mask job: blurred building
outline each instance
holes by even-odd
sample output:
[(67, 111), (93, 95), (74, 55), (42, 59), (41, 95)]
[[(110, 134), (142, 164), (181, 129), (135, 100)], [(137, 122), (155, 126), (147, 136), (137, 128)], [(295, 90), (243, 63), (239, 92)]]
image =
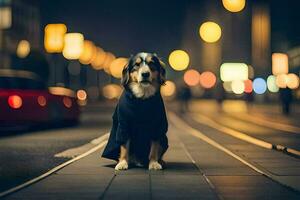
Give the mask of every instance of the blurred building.
[(252, 66), (256, 68), (255, 69), (257, 74), (263, 74), (267, 72), (270, 73), (271, 67), (271, 26), (269, 6), (267, 3), (261, 2), (254, 2), (252, 6), (252, 21), (251, 25), (252, 31), (251, 36), (252, 34)]
[(31, 49), (38, 49), (40, 46), (40, 15), (38, 7), (36, 1), (22, 0), (0, 0), (0, 68), (9, 68), (11, 64), (11, 55), (15, 54), (17, 47), (18, 43), (22, 40), (28, 40)]
[[(266, 74), (271, 65), (271, 44), (270, 46), (271, 34), (270, 16), (268, 4), (261, 1), (246, 1), (246, 5), (244, 9), (237, 13), (231, 13), (223, 7), (219, 0), (212, 0), (208, 1), (194, 1), (190, 3), (186, 10), (186, 17), (184, 23), (184, 30), (182, 42), (182, 48), (190, 54), (191, 60), (191, 67), (201, 71), (208, 70), (218, 74), (220, 65), (225, 62), (240, 62), (252, 65), (257, 75), (262, 75)], [(200, 37), (198, 32), (200, 25), (207, 21), (213, 21), (220, 25), (222, 32), (221, 39), (214, 43), (205, 43)]]

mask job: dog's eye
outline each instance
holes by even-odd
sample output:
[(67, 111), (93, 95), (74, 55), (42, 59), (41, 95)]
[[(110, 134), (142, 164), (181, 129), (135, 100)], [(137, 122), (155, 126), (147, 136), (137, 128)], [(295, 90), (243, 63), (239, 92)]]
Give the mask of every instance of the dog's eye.
[(147, 65), (149, 66), (151, 71), (155, 71), (157, 69), (155, 64), (152, 62)]

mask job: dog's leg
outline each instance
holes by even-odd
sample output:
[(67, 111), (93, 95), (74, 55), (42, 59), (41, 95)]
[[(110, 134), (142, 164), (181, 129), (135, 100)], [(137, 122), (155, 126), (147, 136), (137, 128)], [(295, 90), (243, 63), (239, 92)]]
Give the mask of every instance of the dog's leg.
[(159, 153), (160, 146), (159, 142), (155, 141), (153, 141), (152, 140), (151, 147), (149, 158), (150, 162), (149, 160), (149, 170), (161, 170), (162, 168), (161, 164), (158, 161), (160, 156)]
[(120, 156), (118, 164), (115, 166), (115, 170), (127, 170), (128, 168), (128, 159), (129, 145), (129, 141), (125, 144), (127, 145), (121, 145), (120, 150)]

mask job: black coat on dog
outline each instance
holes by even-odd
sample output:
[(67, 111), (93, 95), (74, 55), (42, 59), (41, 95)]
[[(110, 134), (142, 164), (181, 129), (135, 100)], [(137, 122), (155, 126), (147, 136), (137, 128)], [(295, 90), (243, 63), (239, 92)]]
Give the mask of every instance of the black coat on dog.
[(113, 115), (113, 125), (108, 142), (102, 156), (109, 159), (118, 160), (120, 152), (120, 146), (126, 143), (129, 138), (130, 142), (129, 155), (134, 157), (143, 164), (147, 165), (149, 161), (149, 154), (151, 145), (151, 141), (159, 141), (162, 148), (162, 154), (168, 149), (168, 140), (166, 135), (168, 128), (168, 124), (164, 104), (160, 92), (158, 92), (153, 96), (147, 99), (139, 99), (133, 96), (133, 94), (125, 89), (120, 98)]

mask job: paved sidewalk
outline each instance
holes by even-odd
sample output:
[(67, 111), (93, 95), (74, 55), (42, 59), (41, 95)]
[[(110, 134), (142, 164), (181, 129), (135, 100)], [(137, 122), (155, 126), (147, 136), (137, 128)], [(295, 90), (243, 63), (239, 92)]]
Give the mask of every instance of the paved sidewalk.
[(100, 150), (80, 160), (73, 163), (39, 182), (32, 185), (6, 197), (5, 199), (96, 199), (300, 199), (300, 194), (285, 187), (258, 173), (241, 162), (201, 140), (187, 133), (187, 130), (183, 130), (170, 123), (170, 129), (169, 133), (170, 147), (166, 155), (165, 159), (167, 163), (166, 169), (162, 171), (149, 171), (146, 169), (132, 169), (115, 173), (114, 168), (115, 162), (100, 158)]

